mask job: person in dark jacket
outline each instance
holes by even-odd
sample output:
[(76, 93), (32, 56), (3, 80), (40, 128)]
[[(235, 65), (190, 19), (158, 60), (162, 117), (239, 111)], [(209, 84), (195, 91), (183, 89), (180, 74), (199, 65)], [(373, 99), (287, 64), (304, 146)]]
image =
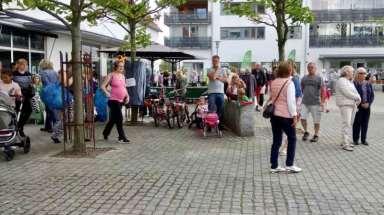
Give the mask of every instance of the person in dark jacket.
[(21, 110), (20, 110), (21, 102), (17, 102), (16, 105), (16, 110), (20, 111), (21, 111), (20, 120), (19, 118), (18, 127), (20, 136), (25, 136), (24, 131), (24, 126), (29, 119), (30, 116), (32, 112), (31, 100), (32, 98), (35, 94), (33, 85), (32, 80), (32, 76), (30, 72), (28, 72), (28, 63), (24, 58), (23, 60), (22, 58), (18, 60), (16, 65), (16, 69), (13, 73), (13, 81), (14, 81), (20, 85), (23, 97), (22, 107)]
[(250, 71), (251, 70), (247, 69), (245, 70), (241, 70), (240, 75), (240, 77), (244, 82), (246, 86), (246, 95), (249, 99), (250, 98), (254, 99), (255, 95), (256, 80), (254, 76)]
[(252, 69), (252, 73), (254, 76), (256, 80), (256, 85), (255, 92), (258, 104), (256, 107), (256, 110), (259, 111), (259, 106), (262, 107), (264, 102), (264, 94), (261, 94), (261, 92), (262, 88), (266, 85), (267, 81), (267, 79), (266, 74), (264, 70), (261, 66), (260, 64), (254, 64), (254, 68)]
[(361, 98), (361, 103), (359, 104), (357, 113), (356, 113), (353, 125), (353, 141), (354, 145), (358, 145), (361, 136), (361, 144), (368, 145), (368, 142), (366, 141), (369, 121), (371, 109), (371, 105), (374, 100), (374, 91), (372, 86), (370, 82), (366, 80), (367, 71), (361, 67), (356, 70), (357, 71), (355, 79), (354, 84)]

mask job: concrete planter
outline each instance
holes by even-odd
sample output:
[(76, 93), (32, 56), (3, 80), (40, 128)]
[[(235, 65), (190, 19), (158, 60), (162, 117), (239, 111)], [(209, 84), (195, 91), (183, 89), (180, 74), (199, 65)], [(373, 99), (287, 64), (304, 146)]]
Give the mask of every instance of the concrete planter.
[(255, 134), (255, 114), (254, 105), (239, 106), (241, 105), (237, 101), (233, 101), (227, 101), (225, 102), (224, 111), (224, 124), (229, 128), (236, 134), (239, 136), (243, 137), (250, 136), (254, 136)]

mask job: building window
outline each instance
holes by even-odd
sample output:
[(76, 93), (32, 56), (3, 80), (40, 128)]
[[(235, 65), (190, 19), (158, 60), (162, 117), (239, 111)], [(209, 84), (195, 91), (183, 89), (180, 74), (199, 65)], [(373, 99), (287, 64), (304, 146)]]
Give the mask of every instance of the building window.
[[(232, 2), (230, 3), (221, 3), (220, 6), (220, 13), (222, 16), (231, 15), (235, 15), (228, 10), (226, 10), (226, 8), (234, 6), (237, 6), (241, 4), (247, 4), (247, 2)], [(260, 4), (254, 4), (253, 7), (255, 12), (259, 14), (265, 14), (265, 6)]]
[(265, 37), (265, 27), (225, 27), (221, 28), (221, 39), (224, 40), (247, 40), (264, 39)]
[(302, 27), (300, 26), (289, 26), (288, 37), (288, 39), (301, 39), (302, 37)]
[(7, 33), (0, 32), (0, 46), (4, 46), (9, 47), (11, 46), (11, 35)]
[(29, 36), (28, 34), (26, 35), (13, 34), (13, 43), (15, 48), (21, 48), (28, 49), (29, 47)]
[(44, 50), (44, 37), (40, 35), (34, 34), (33, 33), (30, 37), (31, 41), (31, 49), (40, 50)]
[(199, 35), (199, 26), (197, 25), (187, 25), (182, 27), (182, 34), (184, 38), (189, 37), (198, 37)]

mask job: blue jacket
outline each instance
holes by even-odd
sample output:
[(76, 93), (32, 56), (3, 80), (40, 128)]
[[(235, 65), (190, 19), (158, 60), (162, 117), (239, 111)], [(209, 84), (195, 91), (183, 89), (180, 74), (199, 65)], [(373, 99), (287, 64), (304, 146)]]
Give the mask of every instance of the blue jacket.
[(48, 69), (40, 71), (41, 80), (44, 87), (50, 84), (55, 84), (59, 83), (59, 76), (57, 72), (53, 70)]
[(292, 78), (293, 83), (294, 81), (295, 91), (295, 96), (296, 98), (301, 97), (303, 96), (301, 86), (300, 79), (298, 75), (294, 75)]
[[(354, 84), (361, 98), (362, 99), (361, 104), (366, 103), (372, 104), (374, 100), (374, 91), (372, 85), (368, 82), (365, 81), (361, 84), (355, 81), (354, 80)], [(366, 92), (367, 94), (365, 98), (363, 95), (363, 87), (366, 87)]]

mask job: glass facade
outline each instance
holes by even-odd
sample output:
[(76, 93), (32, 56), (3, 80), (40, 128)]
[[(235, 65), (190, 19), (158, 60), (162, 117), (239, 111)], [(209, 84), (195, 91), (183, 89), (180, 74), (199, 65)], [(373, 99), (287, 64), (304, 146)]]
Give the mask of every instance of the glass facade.
[(0, 43), (0, 60), (5, 68), (11, 68), (12, 59), (15, 63), (18, 59), (22, 58), (26, 59), (29, 63), (29, 70), (33, 73), (38, 73), (38, 65), (41, 60), (44, 59), (45, 41), (44, 36), (33, 32), (4, 25), (1, 26)]
[[(226, 3), (230, 5), (227, 5), (225, 3), (221, 3), (220, 6), (220, 13), (222, 16), (233, 15), (230, 11), (226, 10), (226, 6), (228, 7), (240, 5), (241, 3), (245, 3), (243, 2), (233, 2), (229, 3)], [(256, 13), (261, 14), (265, 14), (265, 6), (263, 5), (258, 4), (254, 4), (253, 8)]]
[(312, 0), (312, 5), (311, 5), (313, 10), (325, 10), (344, 9), (361, 9), (384, 8), (384, 1), (382, 0)]
[(224, 40), (260, 40), (265, 39), (265, 27), (222, 27), (221, 30), (221, 39)]

